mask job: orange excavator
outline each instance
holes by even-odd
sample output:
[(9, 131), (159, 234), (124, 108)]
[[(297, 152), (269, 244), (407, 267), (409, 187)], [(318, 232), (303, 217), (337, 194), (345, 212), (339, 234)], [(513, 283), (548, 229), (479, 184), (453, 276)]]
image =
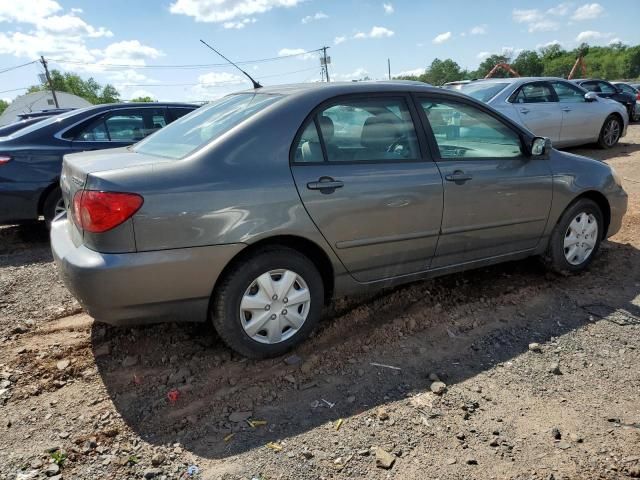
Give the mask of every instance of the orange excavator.
[(492, 78), (495, 73), (499, 70), (502, 69), (506, 71), (515, 77), (520, 77), (520, 74), (512, 68), (509, 64), (505, 63), (497, 63), (485, 77), (484, 76), (485, 79)]
[(587, 76), (586, 71), (586, 64), (582, 55), (580, 55), (576, 60), (567, 78), (570, 80), (573, 79), (576, 72), (579, 67), (580, 67), (582, 74), (583, 79)]

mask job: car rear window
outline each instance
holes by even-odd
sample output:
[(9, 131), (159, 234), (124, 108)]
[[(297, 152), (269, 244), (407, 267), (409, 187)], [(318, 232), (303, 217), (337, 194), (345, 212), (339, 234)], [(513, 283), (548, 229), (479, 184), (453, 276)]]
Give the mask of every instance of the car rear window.
[(229, 95), (199, 108), (175, 121), (159, 131), (136, 144), (132, 149), (137, 152), (174, 159), (180, 159), (209, 143), (239, 124), (278, 100), (282, 96), (254, 93)]
[(483, 102), (488, 102), (506, 87), (509, 83), (497, 82), (486, 83), (482, 82), (476, 83), (472, 82), (461, 86), (459, 91), (474, 98)]

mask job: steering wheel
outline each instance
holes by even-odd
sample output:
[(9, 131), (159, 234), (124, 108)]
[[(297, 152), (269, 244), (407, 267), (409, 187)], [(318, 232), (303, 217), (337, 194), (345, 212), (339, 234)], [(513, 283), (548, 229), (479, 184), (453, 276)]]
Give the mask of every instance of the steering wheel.
[(408, 136), (406, 134), (400, 136), (389, 145), (386, 151), (400, 156), (407, 157), (410, 152), (410, 148)]

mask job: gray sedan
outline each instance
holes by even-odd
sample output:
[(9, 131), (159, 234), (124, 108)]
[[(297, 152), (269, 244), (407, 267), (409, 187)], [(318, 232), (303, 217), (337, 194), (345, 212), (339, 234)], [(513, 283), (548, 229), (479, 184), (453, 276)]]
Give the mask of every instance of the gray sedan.
[(565, 147), (597, 142), (603, 148), (611, 148), (625, 135), (629, 120), (626, 109), (619, 102), (601, 97), (561, 78), (543, 78), (533, 77), (526, 78), (495, 79), (475, 81), (461, 86), (459, 91), (487, 103), (497, 110), (524, 126), (535, 134), (549, 138), (553, 141), (554, 146)]
[(485, 104), (461, 94), (404, 81), (363, 83), (309, 84), (264, 88), (233, 94), (200, 108), (130, 148), (66, 155), (60, 182), (67, 210), (53, 222), (51, 234), (53, 252), (63, 280), (89, 313), (99, 320), (119, 325), (145, 321), (211, 321), (227, 345), (246, 356), (261, 357), (280, 355), (309, 335), (319, 320), (324, 305), (332, 298), (530, 256), (540, 256), (551, 269), (564, 273), (582, 272), (595, 257), (601, 241), (619, 231), (628, 199), (614, 170), (604, 163), (554, 150), (549, 140), (538, 137)]

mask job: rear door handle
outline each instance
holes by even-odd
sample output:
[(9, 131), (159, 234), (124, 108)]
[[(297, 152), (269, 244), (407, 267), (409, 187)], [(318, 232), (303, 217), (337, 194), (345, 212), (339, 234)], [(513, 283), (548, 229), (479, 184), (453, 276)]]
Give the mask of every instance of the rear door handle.
[(449, 174), (444, 177), (448, 181), (454, 182), (457, 184), (462, 184), (472, 179), (472, 175), (468, 174), (466, 174), (463, 172), (458, 170), (458, 171), (453, 172), (453, 174)]
[(345, 185), (342, 181), (336, 180), (330, 177), (321, 177), (318, 181), (306, 183), (309, 190), (319, 190), (323, 193), (332, 193), (336, 188), (341, 188)]
[(570, 112), (571, 110), (571, 108), (567, 107), (566, 107), (561, 110), (564, 112)]
[(526, 114), (530, 112), (531, 111), (527, 108), (521, 108), (520, 111), (521, 113)]

